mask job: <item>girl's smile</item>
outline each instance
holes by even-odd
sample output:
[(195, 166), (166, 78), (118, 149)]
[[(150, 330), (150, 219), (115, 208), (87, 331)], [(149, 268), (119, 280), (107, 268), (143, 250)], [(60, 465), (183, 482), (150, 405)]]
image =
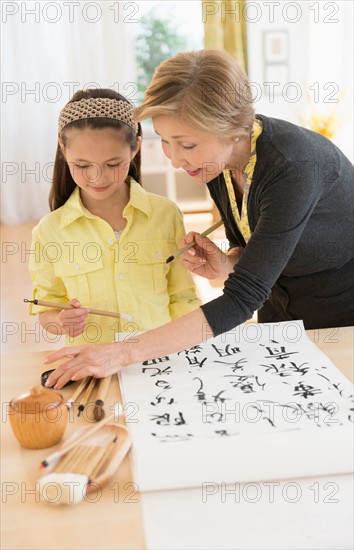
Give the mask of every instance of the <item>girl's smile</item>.
[(96, 192), (104, 192), (110, 188), (110, 186), (106, 186), (98, 187), (92, 186), (91, 189)]

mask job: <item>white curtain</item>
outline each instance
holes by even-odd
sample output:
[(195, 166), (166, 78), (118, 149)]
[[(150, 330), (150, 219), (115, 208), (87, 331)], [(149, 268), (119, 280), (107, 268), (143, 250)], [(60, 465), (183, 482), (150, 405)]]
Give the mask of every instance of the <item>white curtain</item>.
[(2, 18), (2, 167), (1, 190), (1, 223), (12, 224), (35, 221), (48, 212), (48, 195), (57, 140), (57, 121), (60, 110), (77, 89), (91, 87), (110, 87), (134, 100), (136, 75), (132, 34), (137, 21), (133, 2), (77, 1), (58, 2), (19, 1), (3, 3)]

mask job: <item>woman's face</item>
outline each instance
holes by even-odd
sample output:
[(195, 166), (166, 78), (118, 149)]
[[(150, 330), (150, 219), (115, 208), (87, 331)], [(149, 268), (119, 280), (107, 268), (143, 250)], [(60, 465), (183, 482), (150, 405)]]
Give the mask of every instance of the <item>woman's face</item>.
[(175, 116), (161, 115), (153, 118), (154, 131), (160, 136), (163, 150), (165, 154), (170, 160), (174, 168), (182, 168), (198, 183), (207, 183), (217, 176), (225, 169), (235, 169), (237, 162), (239, 143), (239, 138), (222, 138), (190, 126)]

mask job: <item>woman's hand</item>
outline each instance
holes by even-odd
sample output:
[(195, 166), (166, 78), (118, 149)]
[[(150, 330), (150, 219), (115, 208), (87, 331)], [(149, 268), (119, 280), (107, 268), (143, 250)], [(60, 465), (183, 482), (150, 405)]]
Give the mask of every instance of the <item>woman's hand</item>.
[(203, 237), (199, 234), (194, 232), (189, 232), (182, 241), (182, 247), (195, 240), (195, 245), (184, 253), (181, 257), (181, 261), (185, 268), (194, 273), (210, 279), (225, 279), (232, 270), (237, 260), (236, 255), (231, 255), (223, 253), (209, 238)]
[(124, 358), (123, 347), (118, 343), (113, 344), (89, 345), (66, 347), (52, 353), (45, 359), (44, 364), (50, 364), (60, 359), (69, 358), (69, 360), (63, 363), (49, 376), (45, 385), (56, 389), (60, 389), (70, 380), (80, 380), (88, 376), (92, 376), (96, 378), (101, 378), (106, 377), (118, 371), (127, 364), (123, 359)]

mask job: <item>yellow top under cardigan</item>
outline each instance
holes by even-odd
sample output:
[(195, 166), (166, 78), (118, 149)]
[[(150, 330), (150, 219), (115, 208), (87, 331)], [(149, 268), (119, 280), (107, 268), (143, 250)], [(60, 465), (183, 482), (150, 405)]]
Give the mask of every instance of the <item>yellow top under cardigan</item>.
[(229, 170), (224, 170), (223, 173), (226, 184), (231, 207), (233, 215), (238, 227), (246, 242), (247, 243), (251, 235), (248, 219), (247, 208), (247, 203), (249, 191), (252, 181), (253, 174), (257, 159), (256, 150), (256, 143), (258, 138), (262, 132), (262, 124), (259, 119), (255, 119), (251, 135), (251, 148), (249, 161), (244, 171), (244, 177), (245, 181), (241, 212), (240, 214), (237, 204), (234, 190)]

